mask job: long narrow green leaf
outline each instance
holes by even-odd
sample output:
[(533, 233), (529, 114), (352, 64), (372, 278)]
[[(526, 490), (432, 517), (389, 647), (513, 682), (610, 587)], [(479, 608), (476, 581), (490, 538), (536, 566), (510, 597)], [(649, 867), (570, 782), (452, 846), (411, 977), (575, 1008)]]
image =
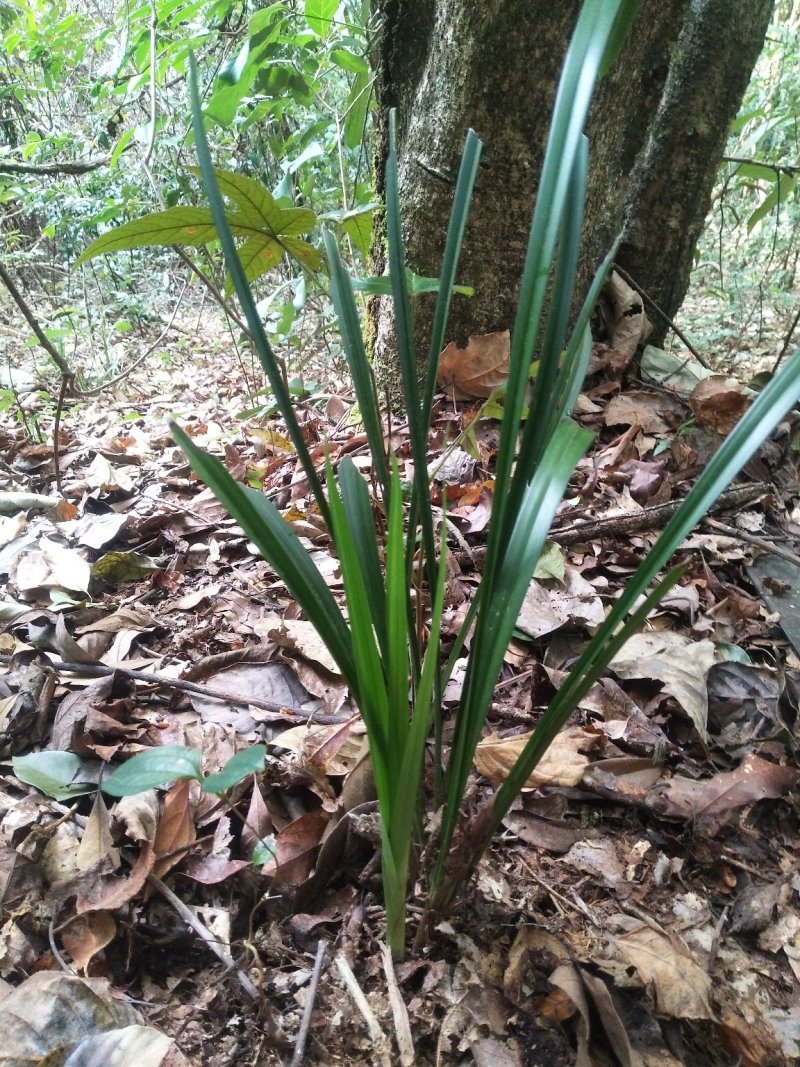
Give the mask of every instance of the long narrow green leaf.
[(559, 84), (545, 157), (540, 178), (512, 338), (510, 364), (496, 472), (492, 522), (484, 567), (484, 579), (491, 582), (507, 533), (505, 514), (509, 506), (508, 492), (530, 363), (534, 353), (551, 266), (582, 132), (601, 62), (622, 0), (585, 0), (568, 51)]
[[(397, 350), (408, 424), (413, 465), (413, 491), (410, 511), (412, 526), (420, 522), (425, 569), (428, 585), (432, 588), (435, 582), (435, 542), (426, 457), (429, 427), (422, 415), (418, 378), (418, 369), (406, 275), (398, 190), (398, 167), (396, 143), (396, 117), (393, 110), (389, 116), (389, 148), (385, 171), (387, 240), (394, 309)], [(416, 547), (413, 537), (409, 537), (407, 549), (407, 571), (410, 578), (412, 560)]]
[(602, 674), (630, 636), (639, 629), (651, 610), (680, 577), (683, 568), (674, 568), (638, 609), (634, 607), (663, 566), (753, 453), (800, 398), (800, 352), (798, 348), (784, 368), (759, 396), (713, 457), (686, 498), (625, 588), (623, 593), (571, 671), (495, 799), (487, 834), (496, 829), (516, 795), (560, 728), (592, 685)]
[(603, 78), (615, 61), (620, 51), (639, 9), (640, 0), (624, 0), (616, 17), (603, 57), (598, 77)]
[(355, 544), (356, 556), (359, 563), (369, 604), (370, 616), (381, 648), (385, 657), (387, 642), (386, 617), (386, 600), (383, 577), (378, 551), (378, 538), (369, 493), (365, 482), (352, 461), (347, 458), (339, 465), (339, 481), (342, 501), (347, 519), (348, 532)]
[(551, 703), (505, 780), (498, 789), (493, 806), (491, 834), (497, 827), (540, 760), (564, 724), (594, 683), (602, 676), (608, 664), (634, 633), (639, 631), (649, 615), (685, 572), (685, 567), (675, 567), (611, 638), (602, 643), (590, 642)]
[[(588, 140), (582, 135), (575, 155), (559, 237), (558, 254), (551, 292), (550, 305), (539, 358), (539, 369), (536, 376), (528, 415), (520, 444), (508, 502), (508, 516), (514, 516), (526, 483), (538, 465), (555, 428), (564, 414), (559, 409), (556, 385), (572, 302), (581, 241), (588, 168)], [(565, 352), (562, 373), (575, 379), (580, 371), (580, 361), (576, 358), (570, 366)]]
[(353, 293), (351, 278), (343, 266), (336, 241), (332, 233), (325, 228), (323, 235), (331, 278), (331, 297), (337, 316), (342, 341), (369, 447), (374, 470), (381, 486), (383, 498), (388, 499), (389, 483), (389, 473), (384, 438), (381, 423), (381, 407), (377, 392), (373, 373), (365, 350), (360, 319)]
[(393, 110), (389, 115), (389, 149), (385, 170), (387, 243), (394, 310), (398, 360), (412, 438), (420, 433), (420, 406), (416, 352), (414, 341), (410, 301), (408, 291), (398, 191), (398, 165), (396, 143), (396, 117)]
[(218, 187), (205, 133), (202, 109), (198, 86), (197, 66), (191, 53), (189, 59), (189, 80), (193, 129), (197, 157), (214, 223), (233, 285), (237, 293), (257, 355), (269, 381), (293, 444), (324, 522), (328, 527), (330, 518), (328, 507), (321, 483), (294, 411), (291, 396), (285, 383), (278, 363), (267, 338), (235, 246), (226, 215), (224, 202)]
[(424, 751), (432, 720), (436, 712), (437, 691), (436, 682), (439, 665), (440, 640), (447, 572), (447, 554), (446, 527), (443, 521), (440, 536), (440, 555), (437, 582), (433, 597), (430, 631), (418, 687), (415, 697), (411, 722), (408, 730), (398, 784), (398, 790), (391, 833), (392, 840), (402, 840), (406, 835), (410, 836), (418, 810), (419, 795), (424, 765)]
[(454, 289), (457, 269), (482, 148), (482, 144), (471, 128), (467, 133), (453, 200), (439, 279), (439, 291), (433, 320), (422, 407), (422, 420), (425, 426), (429, 426), (436, 385), (436, 376)]
[(198, 475), (237, 522), (285, 583), (287, 588), (315, 627), (337, 663), (348, 685), (353, 688), (357, 681), (350, 632), (342, 614), (324, 580), (291, 528), (270, 501), (260, 493), (244, 487), (232, 478), (220, 461), (199, 449), (183, 431), (173, 422), (171, 432)]
[(390, 721), (389, 726), (389, 741), (400, 762), (405, 748), (408, 731), (410, 689), (411, 691), (409, 635), (409, 593), (406, 574), (402, 495), (397, 461), (393, 454), (391, 476), (392, 483), (387, 520), (386, 561), (385, 631), (387, 636), (385, 658)]
[[(358, 553), (358, 546), (351, 532), (346, 511), (338, 492), (332, 468), (328, 462), (327, 477), (332, 524), (331, 529), (339, 558), (351, 633), (357, 683), (351, 688), (366, 725), (376, 787), (382, 810), (388, 814), (391, 810), (394, 769), (399, 760), (390, 743), (389, 719), (390, 713), (385, 674), (373, 625), (368, 594)], [(342, 468), (353, 462), (346, 457), (340, 465), (340, 477)]]
[(483, 597), (472, 642), (452, 747), (445, 778), (445, 803), (434, 884), (443, 876), (445, 864), (474, 753), (486, 716), (498, 674), (526, 592), (556, 511), (576, 464), (587, 448), (593, 435), (566, 419), (553, 436), (540, 466), (527, 488), (511, 533), (497, 581)]
[(405, 902), (408, 878), (408, 852), (397, 854), (393, 843), (389, 836), (386, 821), (382, 818), (381, 862), (384, 897), (386, 908), (386, 939), (394, 958), (402, 958), (405, 946), (405, 923), (406, 917)]

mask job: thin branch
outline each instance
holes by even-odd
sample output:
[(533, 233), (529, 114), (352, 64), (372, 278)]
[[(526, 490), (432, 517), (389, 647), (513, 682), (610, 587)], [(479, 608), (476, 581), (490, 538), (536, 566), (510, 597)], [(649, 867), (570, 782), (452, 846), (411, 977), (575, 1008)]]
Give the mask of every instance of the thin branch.
[(28, 174), (42, 176), (73, 175), (81, 175), (96, 170), (109, 164), (112, 157), (108, 156), (100, 159), (82, 162), (74, 161), (67, 161), (60, 163), (36, 164), (19, 163), (6, 161), (0, 161), (0, 173), (9, 174)]
[(800, 319), (800, 306), (798, 308), (779, 354), (772, 369), (773, 376), (777, 371), (786, 354), (789, 349), (793, 335)]
[(234, 959), (220, 943), (219, 940), (185, 903), (155, 875), (150, 874), (147, 881), (167, 900), (186, 923), (206, 944), (225, 966), (235, 974), (244, 992), (254, 1000), (260, 999), (260, 993), (248, 975), (238, 968)]
[(312, 1019), (317, 990), (325, 959), (326, 951), (326, 942), (321, 939), (318, 943), (314, 967), (308, 988), (303, 1014), (297, 1036), (293, 1056), (289, 1067), (300, 1067), (305, 1053), (305, 1048)]
[[(48, 659), (47, 665), (57, 671), (80, 674), (86, 677), (106, 677), (117, 673), (132, 680), (153, 685), (160, 688), (198, 695), (208, 699), (213, 699), (239, 707), (251, 707), (270, 712), (287, 721), (295, 721), (296, 717), (303, 716), (319, 725), (334, 725), (349, 722), (354, 716), (350, 713), (340, 713), (336, 715), (321, 715), (303, 708), (289, 705), (285, 702), (277, 702), (262, 699), (254, 695), (245, 696), (204, 686), (184, 679), (175, 679), (159, 673), (125, 668), (121, 666), (110, 667), (100, 663), (86, 664)], [(12, 657), (0, 653), (0, 663), (6, 664), (11, 662)]]
[(22, 313), (36, 337), (39, 343), (46, 351), (58, 368), (64, 378), (72, 383), (75, 377), (74, 373), (41, 328), (38, 321), (24, 298), (1, 262), (0, 263), (0, 278), (17, 306)]
[(724, 156), (722, 161), (740, 165), (748, 165), (764, 167), (769, 169), (777, 173), (784, 173), (791, 176), (800, 174), (800, 165), (777, 164), (764, 160), (733, 156)]
[(150, 60), (149, 83), (150, 105), (150, 131), (143, 161), (145, 167), (149, 166), (155, 144), (156, 132), (156, 33), (158, 16), (154, 0), (150, 0), (150, 8), (151, 14), (149, 31), (150, 35)]

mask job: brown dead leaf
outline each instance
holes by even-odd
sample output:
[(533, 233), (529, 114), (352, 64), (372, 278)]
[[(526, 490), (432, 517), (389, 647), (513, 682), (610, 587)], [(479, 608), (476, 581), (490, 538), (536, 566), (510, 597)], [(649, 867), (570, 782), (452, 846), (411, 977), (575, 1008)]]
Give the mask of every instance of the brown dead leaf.
[(800, 778), (800, 771), (792, 767), (775, 764), (754, 755), (747, 755), (735, 770), (718, 774), (700, 782), (679, 775), (657, 786), (646, 797), (646, 806), (660, 816), (691, 821), (703, 820), (704, 830), (712, 835), (720, 828), (728, 814), (740, 807), (765, 799), (775, 799), (783, 796), (798, 785)]
[(268, 837), (273, 829), (273, 823), (262, 793), (256, 780), (253, 787), (248, 810), (241, 833), (242, 847), (246, 855), (251, 855), (257, 844)]
[(527, 925), (523, 925), (518, 930), (508, 955), (508, 962), (503, 977), (503, 989), (506, 996), (514, 1005), (524, 1008), (530, 995), (528, 990), (531, 983), (530, 973), (536, 961), (536, 966), (540, 966), (555, 967), (569, 962), (570, 956), (569, 948), (558, 936), (540, 927)]
[(714, 661), (715, 647), (710, 640), (696, 642), (683, 635), (670, 631), (634, 634), (612, 660), (609, 667), (619, 676), (626, 679), (639, 678), (655, 679), (661, 682), (665, 691), (675, 698), (691, 719), (701, 737), (705, 738), (708, 712), (707, 675)]
[(732, 382), (723, 375), (713, 375), (700, 381), (692, 391), (688, 402), (698, 423), (720, 434), (728, 434), (750, 404), (749, 400), (737, 383)]
[(302, 885), (309, 876), (313, 868), (322, 836), (328, 820), (323, 810), (315, 809), (301, 816), (283, 829), (277, 836), (275, 842), (275, 856), (268, 861), (262, 869), (263, 874), (273, 878), (276, 883), (294, 887)]
[(154, 844), (154, 850), (158, 859), (152, 871), (155, 876), (161, 878), (184, 857), (187, 847), (196, 840), (196, 832), (190, 802), (190, 781), (182, 780), (175, 783), (165, 796), (162, 816), (159, 821)]
[(441, 354), (437, 376), (438, 386), (455, 399), (475, 399), (486, 398), (496, 389), (505, 384), (508, 375), (510, 347), (510, 330), (469, 337), (467, 346), (459, 349), (454, 342), (450, 342)]
[(101, 793), (98, 791), (90, 816), (86, 824), (76, 858), (76, 865), (79, 870), (88, 870), (107, 856), (115, 870), (120, 862), (119, 850), (113, 846), (113, 839), (111, 831), (111, 819)]
[[(543, 785), (574, 786), (578, 785), (591, 761), (586, 753), (595, 753), (602, 750), (606, 740), (598, 733), (589, 734), (582, 727), (570, 726), (560, 732), (527, 780), (524, 788), (533, 789)], [(504, 739), (493, 735), (480, 742), (476, 748), (474, 763), (477, 770), (494, 784), (498, 784), (505, 780), (509, 772), (532, 735), (531, 731)]]
[(625, 873), (613, 843), (607, 838), (577, 841), (563, 858), (562, 862), (576, 869), (589, 874), (612, 888), (616, 887), (624, 881)]
[(97, 911), (74, 917), (62, 931), (61, 936), (64, 946), (69, 953), (77, 969), (85, 973), (92, 958), (114, 939), (116, 932), (116, 923), (111, 915), (104, 911)]
[(127, 877), (111, 878), (103, 882), (84, 895), (78, 895), (76, 902), (76, 911), (80, 914), (91, 911), (102, 910), (112, 911), (125, 905), (140, 892), (156, 860), (152, 847), (149, 843), (144, 843), (136, 863)]
[(714, 1014), (709, 1001), (711, 982), (709, 975), (699, 966), (681, 943), (670, 939), (645, 924), (637, 924), (614, 941), (624, 959), (636, 968), (640, 978), (655, 1002), (656, 1012), (669, 1018), (712, 1019)]
[(605, 333), (611, 347), (623, 355), (626, 363), (632, 359), (639, 344), (644, 343), (652, 331), (652, 326), (645, 313), (642, 298), (621, 276), (617, 271), (612, 270), (604, 285), (601, 299), (598, 305), (605, 327)]
[(604, 421), (607, 426), (637, 426), (649, 434), (664, 434), (668, 433), (677, 416), (681, 415), (681, 409), (677, 402), (666, 396), (655, 393), (634, 390), (626, 392), (615, 397), (608, 403), (604, 413)]

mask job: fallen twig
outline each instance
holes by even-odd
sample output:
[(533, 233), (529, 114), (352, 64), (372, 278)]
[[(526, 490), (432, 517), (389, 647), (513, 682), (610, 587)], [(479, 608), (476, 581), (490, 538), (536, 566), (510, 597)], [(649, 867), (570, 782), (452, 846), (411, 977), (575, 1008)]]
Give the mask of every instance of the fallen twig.
[(190, 927), (200, 937), (227, 968), (234, 972), (244, 992), (253, 999), (259, 999), (260, 994), (254, 983), (242, 970), (238, 968), (234, 959), (220, 944), (218, 939), (183, 901), (156, 876), (151, 873), (148, 877), (148, 882), (167, 900)]
[[(67, 672), (81, 674), (88, 677), (105, 677), (118, 673), (135, 681), (218, 700), (240, 707), (251, 707), (274, 713), (277, 718), (292, 722), (297, 716), (304, 716), (319, 725), (335, 725), (344, 723), (353, 717), (351, 712), (344, 712), (334, 715), (323, 715), (301, 708), (252, 696), (244, 696), (211, 688), (183, 679), (175, 679), (158, 673), (126, 668), (122, 666), (111, 667), (104, 664), (86, 664), (47, 659), (48, 665), (58, 672)], [(12, 657), (0, 654), (0, 663), (7, 664), (11, 662)]]
[(413, 1040), (407, 1009), (402, 997), (395, 973), (391, 952), (386, 944), (381, 943), (380, 948), (387, 984), (389, 999), (394, 1021), (395, 1034), (400, 1054), (400, 1061), (401, 1067), (413, 1067), (415, 1060)]
[(336, 966), (351, 997), (366, 1023), (370, 1038), (374, 1043), (381, 1063), (386, 1067), (391, 1067), (391, 1058), (389, 1052), (389, 1043), (378, 1022), (345, 957), (340, 954), (335, 959)]
[(326, 954), (326, 943), (322, 939), (318, 943), (313, 972), (309, 984), (306, 1001), (300, 1026), (295, 1043), (295, 1047), (290, 1067), (299, 1067), (302, 1062), (313, 1013), (317, 990)]

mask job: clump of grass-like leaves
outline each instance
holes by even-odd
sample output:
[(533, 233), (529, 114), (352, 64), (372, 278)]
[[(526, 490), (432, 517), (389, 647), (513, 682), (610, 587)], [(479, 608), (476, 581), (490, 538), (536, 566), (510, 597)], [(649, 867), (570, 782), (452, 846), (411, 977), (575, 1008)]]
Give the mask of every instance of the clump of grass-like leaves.
[[(193, 113), (199, 163), (226, 261), (260, 359), (340, 561), (347, 611), (343, 611), (290, 526), (266, 497), (234, 481), (220, 462), (204, 453), (176, 426), (174, 434), (197, 472), (264, 555), (318, 631), (339, 666), (366, 723), (382, 828), (382, 864), (389, 944), (396, 955), (404, 952), (407, 885), (426, 810), (442, 808), (427, 881), (432, 906), (447, 907), (560, 727), (619, 650), (681, 573), (674, 569), (652, 585), (686, 535), (800, 395), (800, 355), (764, 390), (703, 472), (562, 685), (505, 782), (477, 818), (463, 827), (457, 857), (453, 845), (468, 777), (505, 652), (554, 515), (576, 465), (592, 437), (570, 417), (590, 356), (589, 316), (614, 252), (601, 267), (572, 330), (568, 331), (585, 201), (588, 145), (582, 132), (596, 80), (614, 59), (637, 6), (629, 0), (585, 0), (565, 61), (537, 195), (515, 324), (484, 572), (468, 615), (446, 661), (440, 644), (447, 552), (445, 534), (434, 526), (426, 453), (437, 370), (481, 146), (472, 132), (467, 136), (448, 231), (424, 380), (420, 383), (412, 329), (397, 192), (397, 159), (392, 132), (386, 173), (388, 250), (397, 342), (414, 473), (409, 499), (405, 501), (394, 456), (387, 450), (380, 403), (363, 340), (352, 284), (331, 234), (325, 235), (333, 298), (356, 397), (368, 440), (386, 530), (378, 532), (368, 485), (349, 458), (317, 475), (276, 359), (268, 343), (232, 239), (204, 136), (196, 78), (192, 78)], [(464, 685), (449, 753), (441, 751), (440, 694), (473, 626)], [(436, 794), (421, 804), (426, 745), (433, 742)], [(526, 420), (523, 407), (533, 353), (540, 363)]]

